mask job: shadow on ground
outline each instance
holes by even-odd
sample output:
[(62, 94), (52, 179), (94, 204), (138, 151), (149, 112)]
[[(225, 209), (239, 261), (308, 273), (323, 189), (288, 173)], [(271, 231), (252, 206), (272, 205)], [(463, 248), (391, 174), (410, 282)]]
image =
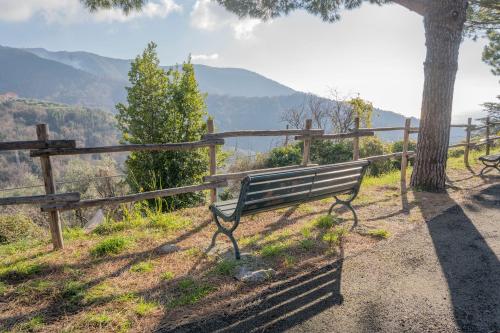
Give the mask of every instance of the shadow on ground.
[(342, 298), (340, 291), (342, 264), (342, 259), (336, 262), (301, 276), (284, 281), (273, 286), (247, 303), (248, 305), (231, 313), (225, 313), (222, 308), (219, 315), (184, 324), (176, 327), (169, 327), (169, 318), (165, 317), (155, 332), (203, 332), (207, 333), (212, 332), (283, 332), (334, 306), (342, 304)]
[[(425, 205), (421, 205), (420, 208), (427, 222), (427, 226), (439, 261), (448, 286), (454, 315), (457, 326), (462, 332), (500, 332), (500, 263), (498, 258), (486, 241), (485, 237), (498, 240), (498, 235), (494, 236), (500, 225), (500, 184), (497, 183), (486, 188), (472, 197), (471, 203), (466, 206), (465, 210), (448, 196), (448, 199), (453, 206), (437, 216), (428, 216), (429, 212)], [(481, 219), (493, 223), (493, 230), (478, 230), (475, 224)], [(493, 216), (482, 216), (485, 207), (498, 209), (498, 213)], [(416, 192), (415, 197), (419, 199), (426, 193)], [(474, 214), (474, 221), (468, 215)], [(476, 208), (470, 209), (469, 205)]]

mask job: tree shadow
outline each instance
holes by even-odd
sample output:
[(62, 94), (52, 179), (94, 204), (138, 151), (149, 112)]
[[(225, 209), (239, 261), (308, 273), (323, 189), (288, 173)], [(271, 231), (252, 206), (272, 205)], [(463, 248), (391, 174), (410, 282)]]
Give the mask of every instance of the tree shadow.
[(203, 332), (207, 333), (214, 332), (283, 332), (334, 306), (342, 304), (343, 300), (340, 290), (343, 259), (343, 249), (341, 245), (340, 250), (341, 258), (334, 263), (308, 273), (279, 282), (245, 302), (246, 306), (227, 314), (225, 309), (221, 309), (221, 314), (196, 320), (174, 327), (169, 322), (169, 317), (165, 316), (154, 332)]
[[(463, 332), (497, 332), (500, 328), (500, 263), (497, 256), (487, 243), (485, 236), (492, 239), (498, 239), (493, 234), (498, 227), (490, 224), (500, 222), (500, 210), (496, 211), (500, 204), (500, 183), (488, 187), (473, 197), (473, 201), (480, 209), (469, 210), (466, 205), (462, 207), (446, 194), (448, 202), (454, 206), (436, 216), (432, 216), (431, 209), (423, 205), (419, 205), (426, 222), (440, 264), (449, 289), (454, 316), (458, 328)], [(414, 192), (418, 202), (422, 202), (425, 192)], [(481, 225), (482, 231), (478, 230), (477, 226)], [(473, 216), (473, 219), (469, 218), (468, 214)]]

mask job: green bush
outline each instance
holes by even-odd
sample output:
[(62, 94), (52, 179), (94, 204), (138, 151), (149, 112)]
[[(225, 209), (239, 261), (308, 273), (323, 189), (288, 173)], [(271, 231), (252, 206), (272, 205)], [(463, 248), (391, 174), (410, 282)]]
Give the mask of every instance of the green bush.
[(0, 215), (0, 244), (11, 243), (22, 239), (40, 237), (42, 234), (42, 229), (32, 222), (28, 217), (19, 214), (17, 215)]
[(334, 142), (326, 140), (314, 140), (311, 146), (311, 162), (323, 165), (326, 164), (331, 164), (345, 162), (352, 160), (353, 150), (352, 141), (348, 140), (338, 142)]
[[(369, 138), (365, 138), (361, 140), (360, 149), (360, 157), (367, 157), (372, 156), (381, 155), (385, 154), (387, 150), (383, 143), (379, 138), (375, 137), (371, 137)], [(391, 160), (383, 160), (379, 161), (375, 161), (371, 163), (367, 171), (367, 174), (373, 176), (378, 176), (393, 170), (394, 166)]]
[[(392, 146), (391, 147), (391, 151), (394, 153), (403, 151), (403, 141), (401, 140), (399, 141), (393, 142)], [(416, 145), (417, 145), (416, 141), (410, 140), (408, 143), (408, 151), (416, 151)], [(397, 169), (401, 169), (401, 158), (396, 158), (393, 162), (393, 167)], [(413, 165), (413, 159), (410, 159), (409, 162), (410, 165)]]
[(298, 145), (291, 145), (289, 146), (277, 147), (271, 150), (267, 158), (266, 163), (266, 167), (279, 167), (293, 165), (299, 165), (302, 161), (302, 154), (300, 149)]

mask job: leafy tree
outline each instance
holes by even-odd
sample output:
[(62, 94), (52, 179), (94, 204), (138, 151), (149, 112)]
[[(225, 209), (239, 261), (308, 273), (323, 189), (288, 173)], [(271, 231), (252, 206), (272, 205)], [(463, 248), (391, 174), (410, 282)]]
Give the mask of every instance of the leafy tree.
[[(118, 125), (123, 133), (123, 142), (137, 144), (160, 143), (174, 143), (200, 140), (207, 129), (202, 117), (206, 114), (205, 108), (204, 97), (199, 91), (195, 76), (193, 67), (189, 61), (182, 65), (182, 71), (177, 68), (173, 68), (166, 72), (160, 67), (155, 44), (151, 42), (140, 56), (132, 62), (129, 78), (132, 87), (127, 87), (128, 97), (128, 105), (118, 104)], [(147, 191), (189, 185), (201, 182), (203, 174), (207, 173), (207, 154), (202, 149), (187, 151), (153, 152), (133, 152), (126, 161), (127, 173), (127, 179), (132, 189), (136, 191)], [(190, 193), (164, 199), (169, 210), (191, 205), (200, 201), (203, 195)]]
[(371, 119), (373, 112), (373, 107), (372, 103), (364, 100), (358, 96), (358, 97), (350, 99), (348, 103), (354, 111), (354, 115), (360, 119), (360, 124), (364, 127), (371, 127)]
[(491, 72), (495, 75), (500, 76), (500, 32), (498, 31), (492, 30), (487, 32), (487, 37), (489, 40), (489, 44), (485, 46), (482, 56), (483, 61), (492, 67)]
[(317, 163), (321, 165), (337, 163), (349, 161), (352, 159), (353, 150), (352, 141), (344, 140), (338, 142), (334, 142), (327, 140), (322, 141), (318, 140), (313, 140), (311, 147), (311, 160), (313, 163)]

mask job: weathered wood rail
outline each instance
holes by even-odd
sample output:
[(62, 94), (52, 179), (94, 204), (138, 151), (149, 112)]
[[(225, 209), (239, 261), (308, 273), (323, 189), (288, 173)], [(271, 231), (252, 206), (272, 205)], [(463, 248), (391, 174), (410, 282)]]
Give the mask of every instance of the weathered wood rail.
[[(314, 140), (330, 140), (353, 139), (353, 160), (360, 160), (360, 138), (374, 136), (376, 132), (389, 131), (403, 131), (403, 151), (394, 153), (361, 158), (371, 161), (385, 160), (395, 158), (401, 158), (401, 191), (406, 192), (406, 178), (408, 162), (416, 153), (408, 150), (410, 134), (419, 132), (417, 127), (411, 127), (411, 118), (406, 119), (404, 127), (360, 128), (359, 118), (355, 118), (355, 127), (347, 133), (326, 133), (321, 129), (312, 129), (312, 120), (308, 119), (304, 129), (268, 130), (243, 130), (239, 131), (215, 132), (213, 120), (209, 119), (207, 123), (208, 133), (204, 135), (200, 141), (175, 143), (136, 144), (94, 147), (77, 147), (75, 140), (50, 140), (47, 126), (43, 124), (37, 125), (37, 140), (31, 141), (0, 142), (0, 151), (25, 150), (30, 150), (30, 156), (41, 160), (42, 173), (46, 195), (0, 198), (0, 206), (24, 204), (38, 204), (44, 212), (49, 213), (49, 223), (54, 249), (60, 249), (64, 247), (61, 224), (59, 213), (63, 211), (93, 207), (100, 207), (182, 194), (210, 190), (210, 202), (216, 201), (217, 188), (227, 186), (228, 182), (240, 180), (249, 175), (297, 169), (317, 165), (309, 163), (311, 145)], [(101, 199), (81, 200), (79, 193), (56, 193), (54, 177), (52, 171), (51, 156), (76, 155), (144, 151), (178, 151), (195, 149), (208, 148), (209, 162), (209, 174), (204, 177), (202, 184), (159, 190)], [(287, 144), (289, 137), (304, 141), (302, 164), (283, 167), (244, 171), (233, 173), (217, 174), (217, 151), (216, 147), (224, 144), (224, 138), (239, 137), (263, 137), (266, 136), (284, 136)], [(492, 143), (500, 138), (500, 136), (490, 136), (490, 126), (500, 125), (500, 122), (492, 122), (487, 118), (484, 126), (473, 125), (470, 117), (466, 125), (450, 125), (466, 129), (466, 142), (448, 146), (449, 148), (464, 147), (464, 163), (468, 166), (469, 152), (471, 148), (486, 145), (487, 153)], [(486, 129), (485, 138), (471, 143), (472, 131)]]

